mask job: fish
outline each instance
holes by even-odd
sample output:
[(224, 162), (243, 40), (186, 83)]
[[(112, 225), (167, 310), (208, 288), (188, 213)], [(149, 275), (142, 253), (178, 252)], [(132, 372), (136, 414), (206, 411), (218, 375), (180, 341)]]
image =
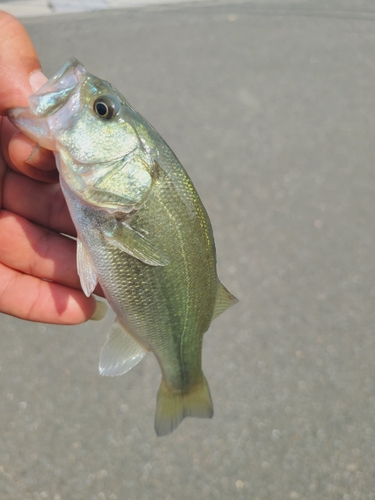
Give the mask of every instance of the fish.
[(8, 113), (9, 120), (26, 135), (41, 146), (54, 152), (62, 190), (77, 233), (77, 268), (81, 286), (86, 296), (91, 296), (98, 282), (117, 317), (100, 354), (99, 373), (105, 376), (123, 375), (140, 362), (148, 351), (152, 351), (158, 361), (162, 375), (157, 397), (154, 426), (157, 436), (169, 435), (185, 417), (212, 418), (213, 406), (208, 384), (202, 369), (202, 351), (203, 337), (213, 319), (238, 301), (222, 284), (217, 276), (215, 243), (209, 217), (189, 176), (171, 149), (156, 131), (110, 83), (89, 73), (77, 59), (72, 58), (34, 94), (29, 97), (29, 107), (11, 109)]

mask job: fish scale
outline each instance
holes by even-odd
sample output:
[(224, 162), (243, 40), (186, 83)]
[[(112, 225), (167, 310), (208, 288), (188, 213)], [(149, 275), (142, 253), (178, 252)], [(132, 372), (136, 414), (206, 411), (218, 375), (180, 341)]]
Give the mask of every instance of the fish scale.
[[(155, 187), (152, 196), (131, 223), (135, 230), (139, 226), (151, 234), (158, 234), (161, 230), (166, 237), (160, 242), (155, 238), (156, 242), (167, 256), (177, 254), (180, 258), (172, 261), (168, 266), (155, 268), (147, 265), (108, 245), (99, 233), (96, 237), (92, 231), (86, 231), (82, 237), (87, 246), (94, 249), (91, 254), (103, 288), (110, 303), (116, 305), (115, 312), (129, 327), (133, 333), (148, 332), (143, 337), (156, 355), (165, 371), (166, 377), (172, 387), (184, 390), (189, 386), (189, 382), (181, 380), (181, 365), (186, 366), (191, 365), (190, 358), (194, 360), (194, 368), (187, 373), (196, 374), (200, 366), (201, 338), (208, 327), (212, 316), (214, 304), (212, 297), (216, 295), (217, 281), (213, 251), (200, 243), (207, 237), (180, 238), (180, 224), (170, 224), (169, 217), (170, 212), (177, 218), (184, 213), (185, 208), (172, 184), (159, 181)], [(183, 335), (187, 329), (194, 330), (201, 334), (189, 339), (185, 346)], [(205, 287), (196, 288), (193, 284), (198, 280), (202, 272), (207, 274)], [(85, 206), (84, 225), (90, 226), (91, 215)], [(210, 227), (202, 226), (197, 217), (197, 228), (191, 232), (196, 233), (197, 229), (210, 231)], [(189, 240), (190, 251), (185, 253), (182, 244)], [(188, 315), (187, 308), (198, 310), (200, 314)], [(176, 367), (172, 368), (169, 360), (175, 360)], [(210, 263), (211, 277), (206, 271)], [(160, 204), (159, 199), (168, 200)], [(187, 316), (188, 324), (184, 325)], [(162, 226), (160, 220), (165, 221)]]

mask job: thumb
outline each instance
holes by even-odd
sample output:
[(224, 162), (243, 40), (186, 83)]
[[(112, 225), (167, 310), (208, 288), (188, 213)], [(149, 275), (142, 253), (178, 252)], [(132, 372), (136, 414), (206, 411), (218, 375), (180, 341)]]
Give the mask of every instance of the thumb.
[[(5, 115), (7, 110), (14, 107), (28, 105), (27, 97), (36, 90), (36, 87), (40, 87), (46, 79), (39, 71), (41, 67), (36, 51), (25, 28), (12, 16), (0, 10), (0, 115)], [(33, 74), (32, 79), (34, 89), (30, 83), (30, 75)]]

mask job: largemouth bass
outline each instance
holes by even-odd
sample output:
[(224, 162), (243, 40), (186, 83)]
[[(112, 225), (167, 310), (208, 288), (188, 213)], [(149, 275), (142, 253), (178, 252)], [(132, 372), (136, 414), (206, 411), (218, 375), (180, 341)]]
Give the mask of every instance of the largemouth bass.
[(139, 362), (150, 349), (156, 357), (163, 373), (157, 397), (155, 429), (159, 436), (171, 433), (186, 416), (211, 418), (214, 413), (209, 388), (201, 367), (202, 340), (213, 319), (237, 301), (220, 282), (217, 276), (215, 246), (209, 217), (188, 175), (172, 151), (150, 124), (132, 108), (123, 96), (109, 83), (88, 73), (79, 61), (71, 59), (37, 92), (29, 98), (29, 107), (10, 110), (9, 119), (23, 132), (43, 147), (54, 151), (62, 189), (77, 232), (77, 267), (83, 291), (88, 297), (99, 282), (106, 298), (116, 314), (116, 320), (100, 355), (99, 369), (101, 374), (111, 376), (124, 374)]

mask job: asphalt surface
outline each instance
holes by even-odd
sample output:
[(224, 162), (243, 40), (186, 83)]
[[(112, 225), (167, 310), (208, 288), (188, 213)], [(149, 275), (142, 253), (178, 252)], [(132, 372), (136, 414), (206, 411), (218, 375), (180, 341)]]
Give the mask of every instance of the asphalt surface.
[(305, 2), (193, 4), (114, 11), (24, 20), (40, 55), (46, 75), (52, 75), (71, 55), (81, 59), (89, 71), (112, 82), (161, 133), (190, 173), (211, 217), (216, 237), (220, 278), (241, 302), (214, 321), (204, 343), (204, 368), (214, 400), (215, 414), (212, 420), (187, 419), (167, 438), (156, 438), (152, 424), (160, 372), (152, 354), (123, 378), (103, 378), (97, 373), (98, 356), (112, 318), (75, 327), (61, 327), (23, 322), (7, 316), (0, 316), (1, 351), (0, 356), (0, 499), (5, 500), (82, 500), (301, 499), (364, 500), (375, 498), (375, 240), (374, 225), (375, 203), (375, 90), (375, 8), (372, 2)]

